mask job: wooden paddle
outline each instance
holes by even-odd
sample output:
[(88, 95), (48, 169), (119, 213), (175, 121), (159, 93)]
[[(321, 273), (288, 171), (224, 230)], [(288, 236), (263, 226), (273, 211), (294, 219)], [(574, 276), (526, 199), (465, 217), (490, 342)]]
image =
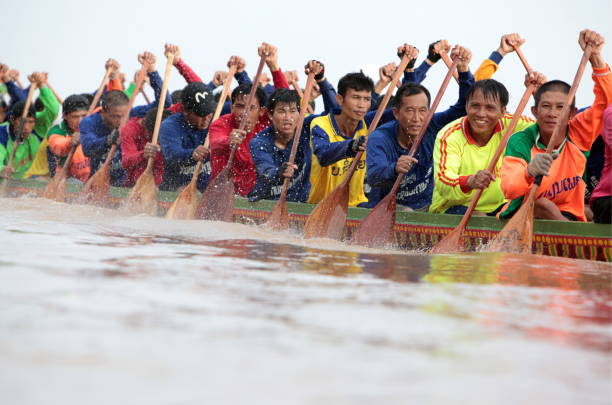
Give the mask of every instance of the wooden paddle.
[(46, 85), (52, 92), (57, 100), (60, 104), (63, 104), (63, 100), (52, 86), (47, 82)]
[[(454, 230), (450, 232), (431, 249), (429, 253), (434, 254), (460, 252), (465, 252), (465, 233), (466, 227), (482, 194), (485, 189), (478, 189), (474, 195), (466, 212), (458, 225)], [(499, 145), (487, 168), (489, 172), (493, 173), (499, 159), (505, 150), (508, 141), (520, 119), (524, 109), (535, 89), (534, 85), (530, 84), (526, 89), (509, 125), (506, 129)]]
[[(346, 221), (347, 215), (349, 196), (349, 183), (364, 152), (359, 150), (354, 158), (341, 184), (333, 190), (324, 198), (319, 203), (311, 213), (304, 226), (304, 238), (322, 237), (326, 237), (334, 239), (341, 239)], [(368, 129), (368, 136), (375, 130), (396, 87), (390, 84), (374, 118)], [(409, 61), (408, 57), (405, 53), (398, 67), (396, 70), (390, 83), (395, 83), (403, 73)]]
[[(405, 173), (400, 173), (397, 177), (391, 190), (370, 212), (363, 220), (353, 235), (350, 243), (368, 246), (383, 246), (389, 243), (392, 237), (394, 227), (396, 218), (396, 196), (402, 181), (405, 177)], [(459, 58), (455, 58), (452, 62), (433, 103), (427, 114), (422, 127), (417, 137), (413, 142), (410, 150), (408, 156), (413, 157), (416, 152), (436, 110), (453, 75), (455, 73)]]
[(106, 71), (102, 81), (94, 97), (87, 113), (87, 115), (91, 115), (93, 113), (97, 106), (102, 94), (103, 90), (109, 79), (109, 77), (112, 72), (112, 68), (108, 67)]
[[(523, 253), (532, 253), (533, 233), (534, 209), (535, 197), (543, 176), (537, 176), (527, 198), (523, 202), (522, 206), (506, 224), (503, 228), (483, 251), (496, 252)], [(554, 128), (552, 136), (548, 143), (545, 153), (550, 154), (560, 139), (565, 136), (569, 112), (579, 84), (592, 51), (591, 47), (587, 46), (584, 52), (573, 82), (558, 120)]]
[[(137, 180), (128, 197), (126, 207), (128, 211), (146, 213), (152, 215), (156, 215), (157, 211), (157, 187), (155, 183), (155, 177), (153, 173), (154, 157), (149, 157), (144, 171)], [(165, 100), (174, 58), (174, 54), (168, 52), (167, 57), (167, 62), (160, 97), (158, 101), (155, 125), (151, 143), (156, 145), (158, 140), (160, 126), (164, 109)]]
[(68, 153), (67, 158), (61, 170), (56, 170), (56, 174), (46, 186), (43, 193), (43, 197), (60, 202), (65, 202), (66, 198), (66, 181), (68, 177), (68, 173), (73, 159), (73, 157), (78, 145), (73, 145)]
[[(446, 65), (449, 70), (450, 70), (452, 63), (452, 61), (446, 52), (440, 52), (440, 55), (443, 61)], [(458, 75), (458, 71), (454, 71), (453, 76), (456, 82), (459, 83)]]
[[(103, 164), (89, 179), (82, 188), (78, 198), (79, 202), (84, 203), (88, 203), (98, 205), (103, 205), (110, 188), (110, 165), (115, 152), (117, 148), (117, 144), (113, 144), (111, 147)], [(137, 80), (136, 87), (129, 100), (126, 114), (123, 118), (119, 127), (119, 132), (129, 118), (129, 113), (132, 108), (143, 82), (142, 80)], [(94, 97), (94, 99), (91, 106), (95, 106), (97, 103)]]
[[(21, 138), (26, 119), (32, 102), (34, 92), (37, 86), (36, 83), (31, 83), (28, 94), (20, 120), (17, 130), (15, 133), (15, 138), (9, 159), (6, 168), (13, 168), (14, 159), (18, 145), (23, 141)], [(6, 176), (3, 181), (0, 185), (0, 197), (5, 197), (7, 192), (7, 188), (10, 176)], [(8, 139), (7, 144), (8, 146)]]
[[(235, 154), (238, 145), (230, 147), (230, 154), (226, 165), (209, 183), (203, 194), (196, 211), (196, 218), (210, 220), (231, 221), (233, 216), (234, 200), (234, 185), (232, 167)], [(240, 131), (246, 128), (248, 113), (255, 98), (255, 94), (266, 58), (266, 54), (262, 54), (255, 77), (252, 82), (251, 90), (248, 96), (245, 109), (239, 127)]]
[[(194, 219), (197, 207), (197, 180), (203, 166), (203, 161), (199, 161), (196, 166), (190, 182), (181, 192), (168, 210), (165, 216), (166, 219)], [(224, 82), (222, 91), (214, 114), (211, 123), (220, 117), (225, 101), (229, 94), (231, 87), (232, 79), (237, 69), (237, 65), (232, 65)], [(204, 145), (208, 150), (209, 147), (209, 136), (207, 136)]]
[(147, 104), (151, 104), (151, 103), (145, 91), (144, 92), (144, 88), (143, 87), (140, 91), (140, 92), (143, 96)]
[[(278, 203), (274, 206), (268, 219), (265, 225), (276, 231), (287, 229), (289, 224), (288, 212), (286, 204), (286, 200), (289, 187), (290, 179), (288, 178), (284, 178), (280, 197)], [(311, 92), (314, 85), (314, 73), (309, 73), (307, 79), (305, 91), (306, 95), (301, 98), (300, 116), (295, 129), (292, 146), (288, 163), (293, 164), (295, 159), (306, 113), (306, 108), (309, 104)]]
[[(291, 83), (292, 87), (293, 86), (301, 100), (304, 100), (304, 94), (297, 80), (293, 80)], [(312, 108), (309, 103), (308, 105), (307, 103), (304, 110), (299, 110), (301, 111), (305, 111), (308, 113), (312, 114), (313, 112)], [(310, 98), (310, 95), (307, 97)]]

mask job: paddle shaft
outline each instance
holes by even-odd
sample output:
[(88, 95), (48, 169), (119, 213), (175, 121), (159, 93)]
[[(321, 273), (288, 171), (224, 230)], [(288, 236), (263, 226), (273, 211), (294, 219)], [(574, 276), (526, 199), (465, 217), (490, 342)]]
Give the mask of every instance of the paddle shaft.
[[(251, 106), (254, 100), (257, 87), (257, 84), (259, 81), (267, 55), (263, 54), (261, 57), (256, 74), (252, 82), (251, 89), (246, 102), (246, 106), (245, 110), (242, 115), (240, 124), (238, 129), (243, 130), (246, 128), (248, 114), (249, 114)], [(236, 150), (239, 145), (235, 145), (230, 147), (230, 153), (226, 167), (223, 169), (228, 169), (232, 166)]]
[[(222, 92), (219, 99), (215, 112), (211, 120), (211, 123), (218, 119), (220, 117), (225, 101), (229, 94), (233, 77), (234, 77), (237, 67), (236, 65), (232, 65), (229, 70), (228, 75), (224, 82)], [(195, 185), (196, 182), (203, 165), (203, 161), (198, 161), (191, 179), (190, 185)], [(204, 144), (205, 148), (209, 149), (209, 142), (210, 138), (207, 134)]]
[(54, 95), (57, 100), (60, 104), (63, 104), (63, 100), (52, 86), (48, 83), (46, 83), (46, 85), (51, 91)]
[(91, 115), (96, 107), (99, 101), (103, 91), (104, 87), (107, 83), (112, 70), (113, 69), (109, 68), (106, 71), (101, 83), (88, 110), (87, 115)]
[(150, 104), (151, 103), (147, 95), (144, 90), (144, 89), (143, 87), (140, 91), (140, 92), (143, 96), (147, 104)]
[[(304, 94), (297, 81), (298, 80), (295, 80), (291, 82), (291, 84), (294, 88), (301, 100), (305, 99), (304, 98)], [(309, 113), (313, 113), (312, 109), (309, 104), (304, 107), (305, 106), (302, 106), (303, 110), (302, 109), (299, 111), (305, 111)]]
[[(174, 58), (174, 54), (168, 52), (166, 66), (164, 76), (160, 97), (158, 101), (157, 108), (155, 124), (151, 142), (153, 144), (157, 144), (162, 117), (163, 114), (167, 91)], [(144, 170), (151, 170), (152, 168), (154, 158), (149, 156), (147, 163), (147, 168)], [(137, 94), (137, 89), (135, 89), (133, 94)], [(142, 86), (139, 90), (142, 91)]]
[[(309, 73), (307, 79), (305, 91), (306, 95), (301, 98), (300, 116), (294, 133), (292, 146), (288, 163), (293, 165), (303, 126), (307, 106), (310, 100), (310, 96), (314, 83), (314, 73)], [(281, 194), (279, 200), (281, 204), (286, 200), (290, 178), (284, 177)]]
[[(436, 110), (450, 82), (451, 78), (456, 71), (457, 63), (458, 65), (459, 58), (455, 58), (451, 63), (448, 71), (444, 79), (431, 107), (428, 112), (423, 125), (417, 137), (413, 142), (410, 150), (408, 156), (413, 157), (417, 150), (426, 132)], [(395, 196), (403, 179), (406, 173), (400, 173), (396, 179), (390, 193)]]
[[(506, 130), (498, 147), (487, 168), (489, 172), (493, 173), (498, 161), (505, 149), (509, 139), (513, 132), (521, 117), (522, 113), (535, 89), (533, 84), (528, 86), (523, 95), (509, 125)], [(463, 217), (458, 226), (460, 228), (465, 228), (470, 219), (475, 208), (484, 190), (483, 188), (479, 188), (475, 193), (466, 212)]]
[(527, 61), (520, 47), (518, 46), (514, 46), (515, 51), (523, 65), (527, 72), (532, 72), (533, 70)]
[[(368, 136), (375, 130), (383, 114), (395, 88), (391, 84), (387, 89), (387, 90), (371, 123), (368, 128)], [(364, 152), (359, 150), (350, 165), (344, 180), (338, 187), (344, 187), (348, 185)], [(403, 73), (409, 61), (408, 56), (404, 54), (399, 65), (394, 74), (390, 83), (395, 83)]]
[[(446, 52), (440, 52), (440, 54), (441, 58), (446, 65), (449, 70), (451, 69), (452, 61), (451, 59)], [(453, 73), (453, 76), (456, 82), (459, 83), (458, 74), (455, 70)]]

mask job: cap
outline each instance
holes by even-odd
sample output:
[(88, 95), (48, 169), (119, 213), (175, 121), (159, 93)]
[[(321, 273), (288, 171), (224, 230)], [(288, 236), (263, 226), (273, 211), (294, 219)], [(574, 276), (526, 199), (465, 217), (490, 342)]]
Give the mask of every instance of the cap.
[(201, 82), (191, 82), (182, 90), (182, 101), (185, 109), (190, 111), (202, 117), (211, 114), (215, 111), (216, 105), (213, 94), (212, 93), (207, 85)]

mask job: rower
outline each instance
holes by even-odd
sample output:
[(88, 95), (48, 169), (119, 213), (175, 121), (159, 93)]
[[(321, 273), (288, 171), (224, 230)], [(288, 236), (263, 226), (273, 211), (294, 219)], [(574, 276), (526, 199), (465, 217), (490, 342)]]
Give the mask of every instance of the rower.
[(544, 153), (551, 140), (552, 133), (559, 119), (564, 119), (559, 115), (565, 104), (571, 86), (560, 80), (554, 80), (543, 84), (534, 94), (535, 104), (531, 110), (536, 119), (535, 124), (513, 135), (508, 142), (502, 168), (501, 187), (507, 199), (511, 200), (498, 216), (503, 219), (511, 217), (521, 205), (523, 198), (530, 190), (536, 176), (544, 176), (536, 197), (534, 208), (534, 217), (544, 219), (586, 221), (584, 199), (586, 186), (582, 178), (586, 164), (586, 155), (594, 141), (601, 132), (604, 112), (612, 98), (612, 74), (601, 53), (605, 40), (599, 33), (589, 30), (583, 30), (579, 36), (579, 44), (583, 51), (590, 44), (592, 51), (589, 61), (592, 66), (595, 98), (590, 108), (578, 113), (572, 100), (567, 126), (561, 129), (565, 136), (559, 137), (553, 146), (553, 154)]
[(459, 58), (457, 69), (459, 73), (459, 97), (457, 102), (445, 111), (434, 114), (418, 149), (412, 159), (408, 154), (415, 139), (420, 133), (429, 109), (431, 98), (429, 91), (424, 86), (414, 83), (403, 84), (395, 95), (393, 113), (395, 119), (377, 128), (371, 135), (366, 147), (367, 182), (372, 188), (369, 197), (368, 205), (373, 207), (389, 192), (399, 173), (406, 173), (397, 194), (397, 203), (407, 210), (427, 210), (431, 202), (434, 184), (433, 177), (433, 148), (437, 133), (447, 124), (465, 115), (465, 103), (468, 92), (475, 80), (469, 69), (471, 51), (458, 45), (451, 55)]

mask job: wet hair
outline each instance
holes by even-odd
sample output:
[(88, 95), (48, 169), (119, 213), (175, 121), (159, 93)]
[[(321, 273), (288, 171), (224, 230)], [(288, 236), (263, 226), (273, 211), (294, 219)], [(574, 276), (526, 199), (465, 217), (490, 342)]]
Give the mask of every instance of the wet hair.
[(104, 94), (101, 104), (104, 110), (104, 111), (108, 111), (109, 108), (119, 106), (127, 105), (129, 102), (129, 98), (122, 91), (116, 90), (112, 90)]
[(87, 100), (88, 106), (92, 103), (94, 99), (94, 95), (89, 93), (82, 93), (84, 94), (79, 94)]
[[(565, 94), (569, 94), (571, 87), (568, 83), (560, 80), (553, 80), (547, 82), (540, 86), (534, 94), (535, 106), (538, 106), (542, 95), (547, 92), (553, 92), (557, 91)], [(575, 97), (572, 101), (571, 107), (574, 108), (575, 106)]]
[(63, 114), (69, 114), (76, 111), (88, 110), (89, 104), (87, 99), (81, 95), (70, 95), (63, 101), (62, 108)]
[(3, 99), (0, 98), (0, 109), (7, 111), (8, 111), (8, 106), (7, 102)]
[(34, 103), (34, 107), (37, 112), (40, 112), (44, 110), (45, 108), (45, 106), (40, 97), (37, 97)]
[(505, 86), (501, 83), (493, 79), (488, 79), (484, 80), (476, 81), (471, 87), (468, 92), (466, 99), (468, 102), (477, 91), (481, 91), (485, 99), (491, 101), (499, 102), (502, 107), (506, 107), (508, 103), (509, 99), (509, 95), (508, 91)]
[(359, 72), (349, 73), (344, 76), (339, 80), (338, 85), (338, 94), (344, 97), (349, 89), (352, 89), (356, 91), (368, 91), (372, 93), (374, 90), (374, 84), (371, 78), (367, 76), (361, 71)]
[[(18, 119), (22, 115), (25, 108), (25, 101), (19, 101), (15, 103), (14, 103), (11, 108), (9, 112), (10, 116), (14, 118), (14, 119)], [(33, 105), (30, 105), (28, 110), (27, 117), (31, 117), (35, 118), (36, 114), (36, 111)]]
[[(156, 118), (157, 114), (157, 108), (151, 108), (146, 114), (143, 120), (143, 126), (145, 130), (152, 133), (154, 131)], [(162, 121), (173, 113), (169, 110), (165, 109), (162, 114)]]
[(403, 97), (406, 97), (423, 93), (427, 96), (427, 104), (429, 108), (431, 101), (431, 96), (427, 88), (417, 83), (409, 82), (404, 84), (398, 89), (396, 94), (392, 105), (399, 110), (401, 108)]
[[(232, 91), (231, 96), (231, 100), (234, 104), (239, 96), (244, 96), (248, 97), (251, 90), (251, 84), (241, 84)], [(265, 93), (261, 87), (262, 86), (257, 86), (255, 96), (258, 101), (260, 107), (265, 106), (266, 102), (266, 97)]]
[(182, 89), (178, 89), (180, 90), (176, 90), (171, 93), (171, 97), (174, 103), (177, 103), (181, 101), (182, 99)]
[(279, 88), (274, 91), (269, 98), (267, 108), (272, 113), (277, 104), (282, 103), (286, 104), (290, 104), (294, 103), (299, 111), (300, 107), (301, 101), (297, 91), (284, 88)]

